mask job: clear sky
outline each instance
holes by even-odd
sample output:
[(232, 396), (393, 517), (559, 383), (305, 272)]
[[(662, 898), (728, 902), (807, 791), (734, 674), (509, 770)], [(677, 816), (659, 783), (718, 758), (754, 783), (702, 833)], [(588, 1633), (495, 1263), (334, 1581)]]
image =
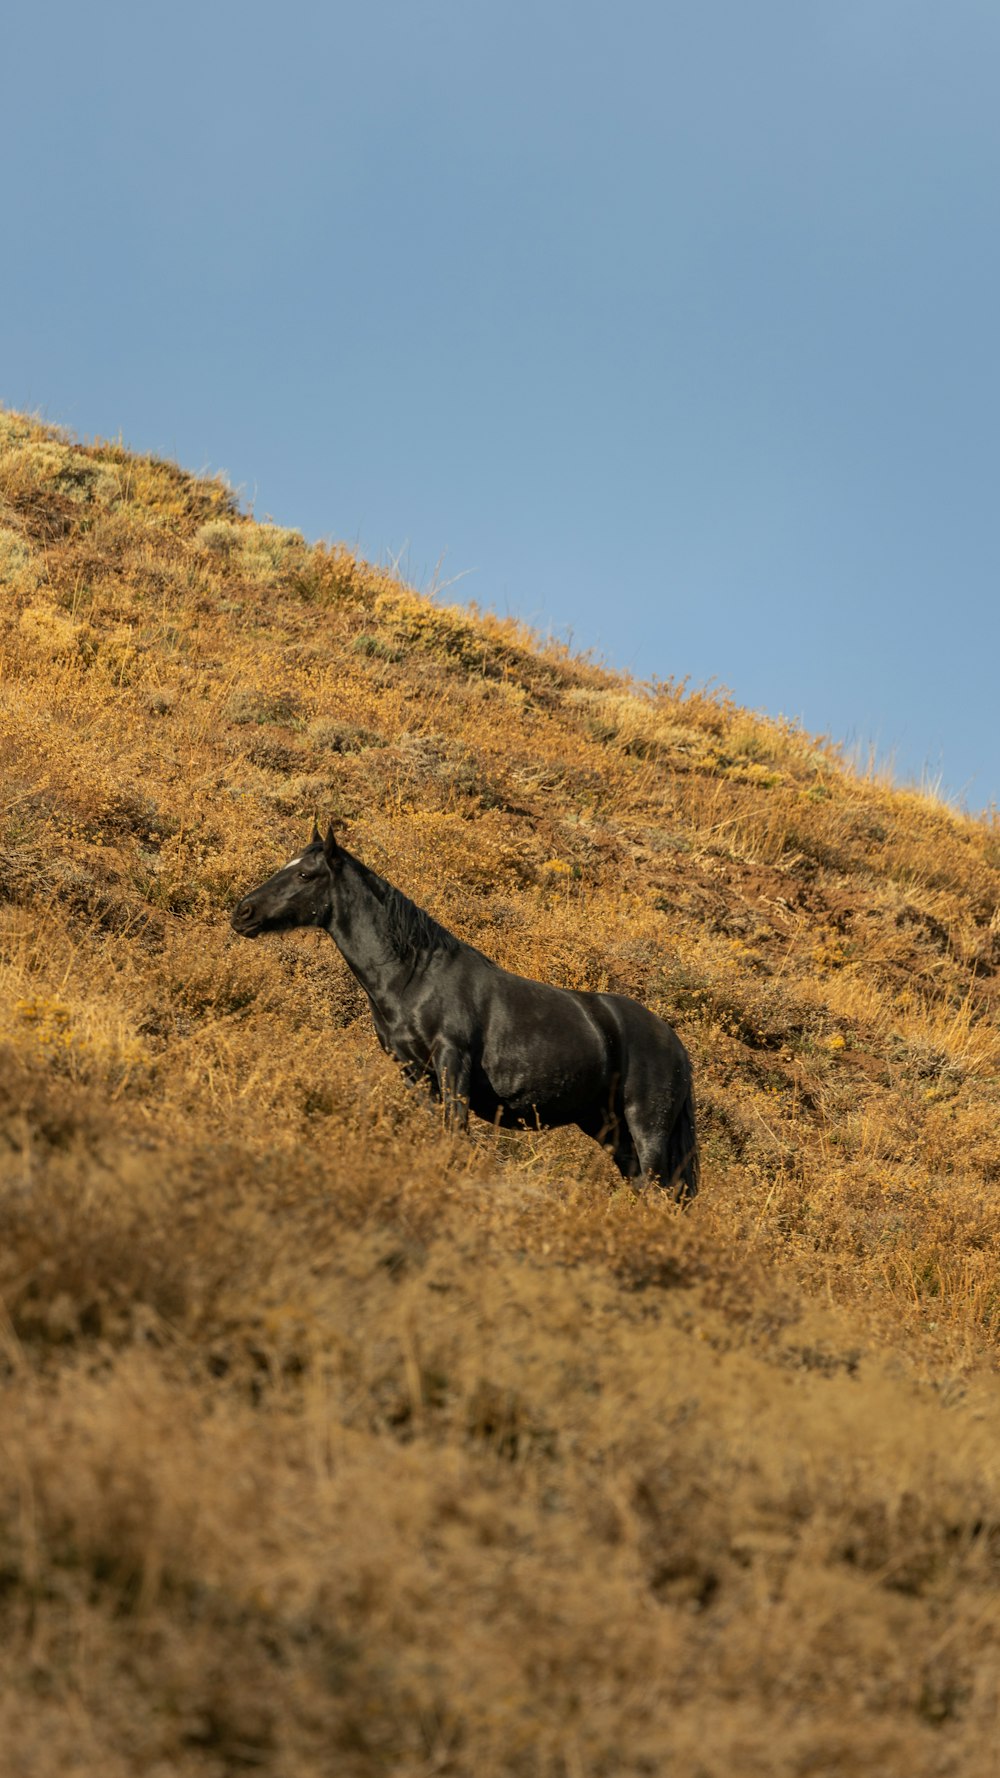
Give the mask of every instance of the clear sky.
[(41, 0), (6, 13), (0, 67), (5, 178), (0, 316), (0, 398), (74, 428), (228, 475), (257, 513), (400, 563), (416, 585), (463, 575), (446, 595), (517, 614), (638, 675), (722, 682), (743, 702), (894, 757), (898, 777), (935, 779), (974, 810), (1000, 800), (1000, 437), (1000, 5), (988, 0), (448, 0), (178, 0), (175, 5)]

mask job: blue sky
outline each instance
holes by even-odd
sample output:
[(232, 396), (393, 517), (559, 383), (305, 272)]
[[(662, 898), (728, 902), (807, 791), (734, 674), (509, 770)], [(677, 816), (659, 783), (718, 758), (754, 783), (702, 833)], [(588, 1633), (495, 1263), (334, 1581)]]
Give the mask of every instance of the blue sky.
[(638, 675), (725, 683), (741, 702), (892, 757), (900, 779), (930, 778), (974, 809), (1000, 801), (1000, 733), (995, 694), (1000, 618), (1000, 11), (992, 0), (690, 0), (680, 3), (434, 0), (130, 3), (40, 4), (5, 19), (2, 80), (6, 175), (0, 310), (0, 399), (74, 428), (228, 474), (257, 513), (400, 563), (416, 585), (463, 575), (446, 594), (517, 614)]

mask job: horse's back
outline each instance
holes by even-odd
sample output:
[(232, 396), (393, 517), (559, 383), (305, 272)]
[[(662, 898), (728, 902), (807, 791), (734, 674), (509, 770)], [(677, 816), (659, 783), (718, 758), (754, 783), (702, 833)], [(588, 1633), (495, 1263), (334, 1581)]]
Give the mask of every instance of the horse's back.
[(686, 1058), (686, 1052), (680, 1039), (670, 1025), (642, 1003), (630, 997), (615, 993), (605, 992), (585, 996), (607, 1010), (620, 1041), (638, 1054), (646, 1052), (661, 1058)]

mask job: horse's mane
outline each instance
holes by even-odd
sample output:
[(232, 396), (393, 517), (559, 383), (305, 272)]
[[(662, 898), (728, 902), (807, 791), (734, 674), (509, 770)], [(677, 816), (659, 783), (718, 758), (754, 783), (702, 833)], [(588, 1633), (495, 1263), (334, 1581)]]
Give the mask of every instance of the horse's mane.
[(358, 860), (354, 860), (384, 908), (390, 942), (400, 958), (431, 956), (437, 953), (455, 956), (460, 950), (470, 948), (413, 902), (402, 892)]
[(449, 955), (457, 954), (462, 947), (462, 941), (441, 925), (400, 891), (387, 883), (384, 903), (388, 920), (390, 940), (401, 956), (442, 952)]

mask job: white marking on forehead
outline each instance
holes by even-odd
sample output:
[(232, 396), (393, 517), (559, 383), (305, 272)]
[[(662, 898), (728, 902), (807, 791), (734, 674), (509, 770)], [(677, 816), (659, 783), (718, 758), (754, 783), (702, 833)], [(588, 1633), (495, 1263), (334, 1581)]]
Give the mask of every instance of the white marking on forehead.
[(284, 869), (288, 869), (302, 862), (304, 854), (300, 854), (289, 860)]

